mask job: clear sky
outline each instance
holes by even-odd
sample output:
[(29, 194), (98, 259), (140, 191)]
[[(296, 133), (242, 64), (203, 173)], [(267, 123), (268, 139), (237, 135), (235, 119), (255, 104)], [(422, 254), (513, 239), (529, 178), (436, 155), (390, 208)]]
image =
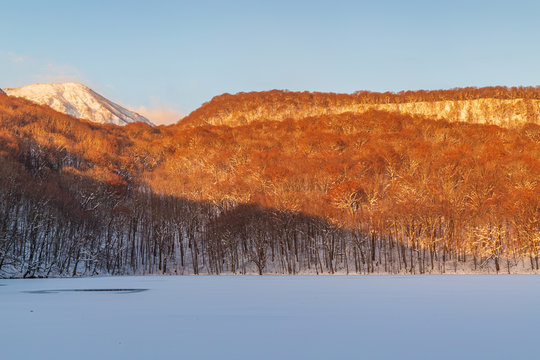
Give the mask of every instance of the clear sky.
[(114, 101), (152, 113), (156, 122), (165, 121), (179, 113), (187, 114), (219, 93), (276, 89), (345, 92), (360, 90), (395, 91), (410, 89), (438, 89), (465, 86), (508, 85), (540, 85), (540, 1), (435, 1), (380, 1), (316, 1), (139, 1), (61, 0), (35, 1), (18, 0), (2, 2), (0, 10), (0, 87), (16, 87), (37, 82), (70, 81), (82, 82)]

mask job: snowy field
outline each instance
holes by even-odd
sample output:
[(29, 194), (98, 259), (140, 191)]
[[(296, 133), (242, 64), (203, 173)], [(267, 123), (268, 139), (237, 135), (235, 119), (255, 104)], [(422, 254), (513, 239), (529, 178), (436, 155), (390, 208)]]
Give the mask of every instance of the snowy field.
[[(327, 359), (531, 359), (540, 357), (540, 342), (538, 332), (540, 321), (540, 276), (446, 276), (246, 276), (126, 277), (18, 280), (0, 280), (0, 359)], [(87, 291), (113, 289), (118, 291)]]

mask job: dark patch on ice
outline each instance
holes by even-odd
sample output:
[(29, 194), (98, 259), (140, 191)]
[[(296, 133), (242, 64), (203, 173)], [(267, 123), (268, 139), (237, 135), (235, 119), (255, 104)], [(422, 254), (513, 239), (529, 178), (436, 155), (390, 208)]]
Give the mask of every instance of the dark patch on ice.
[(43, 294), (50, 294), (64, 292), (101, 292), (124, 293), (137, 293), (146, 291), (149, 289), (133, 288), (128, 289), (67, 289), (45, 290), (23, 291), (24, 293)]

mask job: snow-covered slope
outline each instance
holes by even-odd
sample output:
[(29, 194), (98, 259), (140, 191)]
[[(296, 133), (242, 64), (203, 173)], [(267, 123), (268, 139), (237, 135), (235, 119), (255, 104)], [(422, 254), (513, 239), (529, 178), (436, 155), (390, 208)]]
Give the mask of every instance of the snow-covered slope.
[(35, 84), (13, 89), (4, 89), (5, 93), (10, 96), (22, 97), (39, 104), (48, 106), (60, 112), (68, 114), (78, 118), (85, 119), (98, 123), (110, 123), (118, 125), (124, 125), (134, 122), (144, 122), (148, 124), (153, 125), (148, 119), (117, 104), (107, 99), (84, 85), (77, 83), (51, 83), (47, 84)]
[(0, 90), (0, 94), (4, 94), (5, 96), (5, 92), (1, 89)]

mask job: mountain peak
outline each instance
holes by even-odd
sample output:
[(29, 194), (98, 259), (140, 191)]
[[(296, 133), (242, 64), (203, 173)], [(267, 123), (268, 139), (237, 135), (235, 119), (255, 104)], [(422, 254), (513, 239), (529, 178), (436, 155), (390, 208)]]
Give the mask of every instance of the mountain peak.
[(124, 125), (134, 122), (142, 122), (153, 125), (150, 121), (143, 116), (127, 109), (111, 101), (89, 88), (83, 84), (75, 82), (68, 82), (64, 83), (39, 83), (11, 89), (5, 89), (5, 93), (10, 96), (21, 97), (42, 105), (46, 105), (60, 112), (79, 118), (88, 120), (99, 123), (110, 123), (118, 125)]

